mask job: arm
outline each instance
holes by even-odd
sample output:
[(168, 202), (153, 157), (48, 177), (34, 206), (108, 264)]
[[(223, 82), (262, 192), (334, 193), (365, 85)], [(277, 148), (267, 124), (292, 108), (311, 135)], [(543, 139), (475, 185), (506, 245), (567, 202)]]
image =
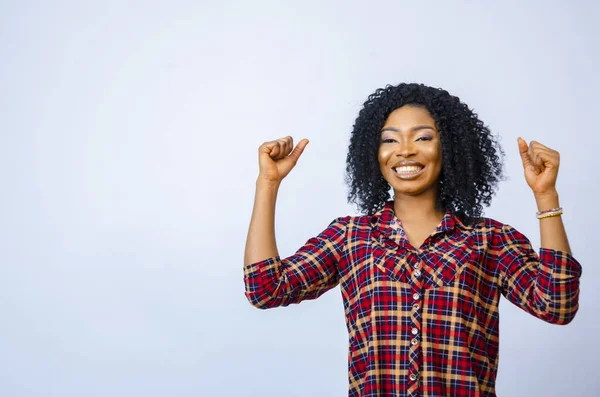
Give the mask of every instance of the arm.
[(501, 292), (511, 302), (531, 314), (547, 322), (555, 324), (567, 324), (572, 321), (578, 311), (579, 283), (581, 272), (581, 265), (568, 252), (550, 248), (540, 248), (539, 255), (532, 249), (530, 242), (525, 236), (509, 225), (503, 225), (500, 231), (495, 237), (494, 245), (501, 278)]
[[(547, 147), (533, 140), (528, 146), (526, 141), (520, 138), (518, 140), (519, 150), (523, 165), (525, 179), (532, 190), (536, 200), (538, 211), (541, 211), (559, 207), (559, 200), (556, 185), (560, 161), (560, 156), (558, 152)], [(560, 216), (540, 219), (541, 247), (571, 253), (563, 223)]]
[(282, 181), (295, 166), (308, 143), (308, 139), (304, 139), (293, 149), (293, 139), (290, 136), (264, 143), (258, 148), (259, 164), (259, 176), (256, 182), (256, 191), (253, 211), (247, 237), (244, 259), (244, 265), (278, 255), (274, 229), (275, 207), (278, 190)]
[(295, 165), (308, 141), (303, 139), (292, 152), (291, 149), (293, 144), (291, 136), (275, 141), (264, 143), (259, 149), (260, 176), (257, 180), (254, 207), (247, 237), (244, 261), (245, 296), (253, 306), (263, 309), (287, 305), (307, 299), (314, 299), (338, 284), (337, 264), (341, 258), (344, 247), (345, 232), (347, 219), (338, 218), (330, 224), (328, 228), (317, 236), (310, 239), (293, 255), (282, 260), (279, 256), (275, 236), (274, 225), (276, 198), (281, 181)]
[(317, 236), (311, 238), (294, 254), (281, 260), (279, 254), (254, 263), (249, 263), (244, 266), (245, 295), (252, 305), (261, 309), (265, 309), (297, 303), (304, 300), (315, 299), (338, 284), (339, 280), (338, 264), (342, 261), (344, 254), (347, 225), (350, 217), (340, 217), (331, 222), (328, 227)]
[[(572, 321), (578, 309), (579, 281), (582, 271), (581, 266), (572, 256), (564, 226), (560, 216), (540, 219), (541, 248), (539, 256), (532, 250), (529, 240), (509, 225), (504, 225), (495, 245), (500, 263), (502, 293), (512, 302), (535, 316), (551, 323), (566, 324)], [(536, 199), (537, 206), (539, 211), (559, 207), (558, 194), (555, 187), (560, 160), (559, 153), (533, 140), (529, 145), (520, 137), (518, 143), (526, 180)]]
[(245, 249), (244, 264), (246, 266), (252, 263), (268, 258), (278, 256), (278, 251), (276, 243), (275, 232), (274, 228), (276, 199), (280, 183), (259, 180), (256, 183), (256, 190), (253, 211), (248, 232)]
[[(541, 247), (565, 252), (571, 254), (571, 252), (561, 215), (554, 217), (539, 219), (541, 240)], [(560, 207), (559, 202), (558, 193), (556, 191), (543, 195), (536, 196), (536, 200), (538, 211), (542, 211), (548, 209)]]

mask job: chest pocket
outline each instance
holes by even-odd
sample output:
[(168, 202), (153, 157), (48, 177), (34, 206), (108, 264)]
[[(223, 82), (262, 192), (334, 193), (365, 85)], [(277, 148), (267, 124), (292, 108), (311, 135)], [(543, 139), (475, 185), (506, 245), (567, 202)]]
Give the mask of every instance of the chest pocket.
[(419, 255), (422, 264), (424, 288), (433, 288), (451, 285), (458, 279), (463, 270), (469, 266), (473, 250), (473, 239), (469, 232), (461, 231), (451, 236), (445, 235), (433, 245)]
[(399, 282), (415, 284), (422, 279), (424, 289), (428, 289), (452, 285), (471, 261), (472, 248), (473, 242), (469, 233), (461, 231), (452, 236), (444, 235), (432, 245), (423, 250), (415, 251), (399, 246), (392, 241), (385, 238), (372, 241), (374, 265), (389, 278)]
[(407, 256), (408, 252), (405, 248), (397, 246), (393, 241), (384, 238), (380, 240), (372, 240), (372, 259), (376, 269), (384, 273), (384, 275), (398, 282), (406, 283), (409, 281), (407, 277), (407, 270), (409, 269), (409, 265)]

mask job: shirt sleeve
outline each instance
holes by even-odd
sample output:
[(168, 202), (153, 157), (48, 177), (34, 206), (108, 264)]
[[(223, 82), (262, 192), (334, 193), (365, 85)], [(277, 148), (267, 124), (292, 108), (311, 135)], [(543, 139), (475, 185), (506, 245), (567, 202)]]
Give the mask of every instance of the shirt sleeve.
[(525, 236), (509, 225), (503, 225), (497, 244), (497, 258), (501, 274), (501, 289), (504, 296), (514, 304), (533, 315), (547, 322), (555, 324), (567, 324), (573, 320), (578, 309), (579, 287), (579, 280), (582, 272), (582, 268), (578, 261), (569, 253), (551, 249), (541, 248), (538, 255), (532, 248), (530, 242)]
[(283, 259), (277, 256), (244, 266), (245, 295), (249, 302), (254, 306), (260, 309), (265, 309), (297, 303), (304, 300), (315, 299), (336, 286), (339, 282), (339, 275), (338, 266), (344, 255), (347, 226), (350, 216), (335, 219), (318, 236), (310, 238), (296, 253)]

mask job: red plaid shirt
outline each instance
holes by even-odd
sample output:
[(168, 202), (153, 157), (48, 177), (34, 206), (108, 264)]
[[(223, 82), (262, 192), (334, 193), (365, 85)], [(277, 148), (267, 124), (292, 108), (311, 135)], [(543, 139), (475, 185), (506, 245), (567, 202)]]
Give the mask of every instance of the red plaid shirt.
[(295, 254), (284, 259), (274, 257), (248, 265), (244, 268), (245, 294), (253, 306), (264, 309), (315, 299), (339, 283), (342, 294), (349, 337), (349, 396), (495, 396), (495, 381), (498, 367), (499, 321), (498, 303), (501, 295), (531, 314), (550, 323), (567, 324), (577, 313), (581, 266), (569, 253), (542, 248), (537, 255), (526, 237), (510, 226), (488, 218), (476, 225), (468, 226), (450, 212), (419, 249), (412, 247), (393, 211), (393, 201), (389, 201), (382, 210), (373, 215), (339, 217), (316, 237), (311, 238)]

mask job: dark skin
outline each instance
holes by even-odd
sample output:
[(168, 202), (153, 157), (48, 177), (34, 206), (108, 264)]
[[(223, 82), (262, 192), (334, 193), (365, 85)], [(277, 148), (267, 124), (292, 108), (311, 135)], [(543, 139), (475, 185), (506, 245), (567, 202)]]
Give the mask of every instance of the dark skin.
[[(442, 157), (440, 136), (434, 120), (426, 109), (409, 105), (391, 111), (382, 130), (378, 159), (382, 174), (395, 191), (394, 210), (396, 217), (400, 219), (408, 239), (413, 247), (421, 247), (443, 219), (444, 211), (436, 206)], [(276, 200), (280, 183), (296, 165), (308, 143), (308, 139), (302, 139), (295, 147), (291, 136), (263, 143), (259, 148), (259, 175), (256, 181), (256, 191), (253, 211), (247, 237), (244, 263), (248, 264), (279, 255), (276, 243), (274, 225)], [(560, 160), (559, 153), (535, 141), (528, 143), (519, 137), (518, 146), (522, 161), (525, 178), (535, 197), (538, 211), (558, 207), (559, 201), (556, 182)], [(540, 219), (541, 247), (571, 253), (561, 216)], [(401, 172), (396, 172), (399, 165)]]
[[(435, 121), (426, 109), (408, 105), (397, 109), (390, 113), (382, 129), (378, 159), (382, 174), (394, 190), (394, 210), (396, 217), (401, 220), (402, 226), (411, 245), (417, 248), (421, 247), (428, 237), (440, 223), (444, 215), (444, 209), (436, 207), (436, 201), (439, 191), (438, 187), (442, 164), (442, 147)], [(396, 172), (399, 165), (401, 173)], [(403, 163), (408, 166), (402, 168)]]
[[(395, 193), (394, 206), (395, 216), (401, 220), (403, 228), (411, 245), (420, 248), (440, 223), (444, 215), (443, 209), (436, 207), (442, 156), (441, 143), (435, 121), (427, 110), (421, 107), (406, 105), (391, 112), (382, 129), (381, 142), (378, 155), (381, 172), (384, 177), (393, 188)], [(556, 183), (560, 159), (559, 153), (533, 140), (530, 144), (519, 137), (518, 146), (523, 165), (525, 179), (534, 194), (539, 211), (560, 207)], [(548, 248), (571, 253), (561, 216), (540, 219), (541, 248)], [(415, 162), (421, 170), (412, 174), (407, 171), (404, 175), (394, 172), (394, 167), (405, 162)]]

